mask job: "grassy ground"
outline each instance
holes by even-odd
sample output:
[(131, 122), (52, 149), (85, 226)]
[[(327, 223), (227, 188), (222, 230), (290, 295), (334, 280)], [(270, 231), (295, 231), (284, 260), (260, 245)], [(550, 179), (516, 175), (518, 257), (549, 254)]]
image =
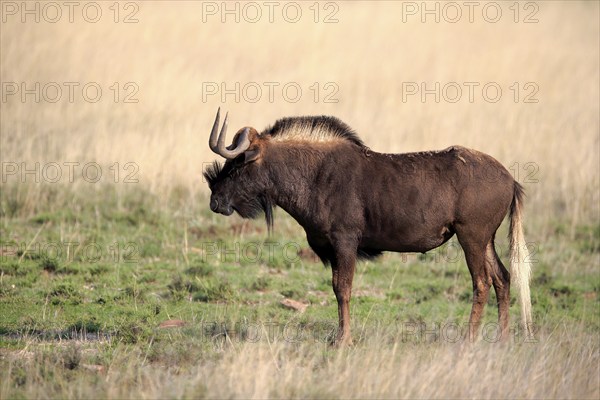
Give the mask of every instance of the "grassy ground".
[[(263, 222), (232, 218), (226, 223), (203, 207), (207, 200), (199, 194), (198, 205), (159, 208), (148, 193), (132, 192), (126, 195), (103, 189), (91, 197), (74, 195), (70, 207), (60, 207), (25, 218), (4, 218), (1, 226), (0, 319), (2, 397), (118, 397), (309, 396), (450, 397), (595, 397), (598, 393), (599, 284), (596, 268), (600, 250), (599, 225), (579, 225), (573, 238), (561, 224), (555, 223), (553, 238), (541, 245), (534, 231), (527, 236), (536, 251), (532, 288), (537, 340), (527, 342), (518, 324), (518, 306), (513, 306), (510, 344), (496, 344), (496, 313), (493, 293), (486, 309), (482, 341), (461, 353), (461, 336), (466, 331), (472, 293), (468, 272), (461, 251), (455, 242), (423, 256), (387, 254), (378, 261), (359, 264), (355, 281), (352, 313), (356, 347), (339, 353), (328, 347), (337, 325), (337, 308), (330, 284), (330, 273), (308, 252), (301, 228), (280, 210), (277, 215), (275, 232), (269, 239)], [(283, 306), (283, 298), (309, 305), (303, 313)], [(489, 377), (475, 385), (466, 378), (483, 372), (473, 364), (477, 361)], [(504, 226), (497, 245), (507, 263)], [(421, 370), (428, 377), (412, 383), (406, 376)], [(465, 367), (462, 377), (447, 370), (456, 363)], [(444, 381), (445, 388), (424, 384), (428, 379)], [(521, 380), (521, 386), (502, 387), (499, 382)], [(160, 327), (166, 321), (183, 326)], [(332, 381), (324, 385), (321, 375)]]

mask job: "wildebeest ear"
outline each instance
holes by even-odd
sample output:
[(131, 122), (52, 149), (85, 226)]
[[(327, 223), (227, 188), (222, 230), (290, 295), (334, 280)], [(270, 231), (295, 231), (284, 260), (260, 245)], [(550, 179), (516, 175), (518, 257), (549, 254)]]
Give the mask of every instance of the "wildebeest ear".
[(242, 133), (245, 129), (249, 129), (247, 134), (250, 141), (252, 143), (257, 139), (259, 135), (255, 128), (249, 127), (244, 127), (239, 130), (234, 136), (232, 142), (233, 143), (225, 148), (228, 150), (232, 150), (236, 148), (239, 144), (238, 142), (240, 139)]
[(249, 149), (244, 152), (244, 163), (248, 163), (256, 161), (260, 156), (260, 147), (256, 146)]

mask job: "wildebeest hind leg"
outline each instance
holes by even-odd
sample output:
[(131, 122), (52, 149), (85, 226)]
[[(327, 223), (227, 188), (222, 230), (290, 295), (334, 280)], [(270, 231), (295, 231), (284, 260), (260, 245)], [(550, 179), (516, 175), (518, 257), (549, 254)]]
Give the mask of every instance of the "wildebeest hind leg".
[(501, 332), (501, 338), (504, 342), (508, 339), (509, 329), (508, 331), (509, 317), (510, 295), (510, 275), (507, 269), (505, 268), (495, 250), (494, 242), (492, 238), (486, 249), (486, 258), (490, 267), (490, 272), (498, 303), (498, 320)]
[(457, 234), (459, 241), (464, 251), (468, 267), (471, 274), (473, 287), (473, 302), (469, 322), (469, 333), (468, 340), (473, 341), (476, 339), (484, 308), (489, 296), (489, 290), (492, 283), (486, 263), (486, 246), (489, 240), (480, 240), (478, 235), (470, 235), (465, 232), (458, 231)]

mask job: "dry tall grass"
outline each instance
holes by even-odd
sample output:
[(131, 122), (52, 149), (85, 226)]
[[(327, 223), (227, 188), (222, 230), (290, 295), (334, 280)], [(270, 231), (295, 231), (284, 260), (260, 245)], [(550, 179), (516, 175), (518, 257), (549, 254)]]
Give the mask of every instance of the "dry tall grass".
[[(14, 356), (0, 376), (28, 376), (17, 392), (30, 398), (323, 398), (495, 398), (591, 399), (598, 398), (600, 385), (598, 371), (599, 356), (597, 340), (573, 327), (542, 336), (540, 343), (499, 345), (482, 342), (470, 347), (437, 342), (410, 345), (392, 342), (384, 335), (377, 335), (353, 349), (334, 352), (319, 343), (290, 344), (283, 341), (239, 344), (226, 348), (220, 356), (191, 365), (150, 363), (146, 352), (121, 346), (115, 349), (112, 363), (100, 372), (89, 371), (71, 356), (66, 359), (76, 371), (65, 370), (62, 361), (33, 346)], [(7, 378), (0, 387), (2, 398), (14, 396)]]
[[(110, 4), (102, 2), (103, 16), (98, 23), (85, 23), (79, 10), (70, 24), (65, 13), (59, 22), (21, 23), (19, 15), (7, 17), (1, 28), (2, 82), (25, 82), (30, 89), (36, 82), (79, 82), (74, 103), (67, 102), (67, 87), (58, 103), (21, 101), (17, 94), (2, 102), (1, 137), (2, 161), (17, 162), (99, 162), (106, 178), (110, 164), (137, 162), (141, 184), (160, 196), (182, 186), (191, 192), (207, 190), (200, 173), (204, 163), (216, 158), (207, 147), (208, 130), (219, 106), (230, 112), (232, 128), (250, 124), (260, 129), (282, 116), (305, 114), (332, 114), (349, 123), (374, 150), (393, 152), (438, 149), (456, 143), (492, 154), (508, 167), (518, 163), (519, 179), (528, 189), (528, 207), (540, 222), (564, 216), (574, 224), (598, 217), (599, 191), (599, 30), (597, 2), (540, 2), (535, 24), (514, 23), (510, 3), (502, 4), (503, 16), (499, 23), (486, 23), (479, 8), (474, 15), (475, 23), (469, 23), (465, 8), (460, 23), (434, 22), (431, 16), (422, 24), (418, 14), (402, 22), (402, 2), (338, 3), (337, 24), (314, 23), (310, 3), (302, 3), (303, 18), (297, 23), (288, 23), (281, 17), (281, 5), (270, 24), (265, 7), (259, 23), (235, 22), (232, 15), (222, 24), (218, 15), (203, 19), (203, 2), (139, 3), (138, 24), (114, 23)], [(402, 102), (402, 82), (426, 82), (429, 88), (436, 82), (479, 82), (473, 103), (469, 102), (465, 85), (462, 99), (454, 104), (428, 96), (423, 104), (416, 95)], [(225, 83), (228, 89), (256, 81), (264, 92), (258, 103), (210, 96), (203, 103), (203, 86), (205, 82)], [(138, 104), (113, 103), (110, 86), (116, 81), (122, 86), (127, 82), (136, 82)], [(98, 82), (104, 95), (98, 103), (87, 103), (81, 96), (80, 89), (86, 82)], [(503, 91), (500, 101), (491, 104), (483, 99), (480, 89), (487, 82), (497, 82)], [(304, 91), (298, 103), (286, 102), (280, 90), (286, 82), (296, 82)], [(526, 81), (538, 84), (537, 104), (523, 104)], [(338, 86), (337, 103), (325, 103), (326, 81)], [(537, 183), (526, 180), (527, 162), (538, 165)], [(279, 82), (272, 104), (269, 100), (265, 82)], [(521, 86), (519, 102), (515, 104), (510, 86), (517, 81)], [(315, 103), (310, 86), (319, 81), (320, 99)], [(321, 3), (320, 19), (333, 10)], [(38, 200), (35, 189), (27, 193), (33, 205)], [(520, 20), (532, 10), (521, 8)], [(121, 9), (120, 19), (131, 10)], [(3, 184), (16, 181), (12, 175)]]

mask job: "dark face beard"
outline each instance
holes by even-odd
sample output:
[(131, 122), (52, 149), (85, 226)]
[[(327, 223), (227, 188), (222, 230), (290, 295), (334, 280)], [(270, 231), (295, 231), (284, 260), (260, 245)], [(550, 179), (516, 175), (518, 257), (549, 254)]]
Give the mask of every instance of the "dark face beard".
[(268, 231), (271, 232), (273, 225), (273, 211), (274, 205), (271, 199), (267, 195), (261, 194), (256, 198), (242, 205), (234, 205), (233, 208), (242, 218), (253, 219), (257, 218), (261, 213), (264, 213), (266, 224), (267, 222)]
[(267, 226), (269, 234), (272, 232), (273, 226), (273, 203), (271, 199), (271, 198), (266, 195), (263, 195), (259, 197), (259, 199), (262, 208), (265, 215), (265, 219)]

